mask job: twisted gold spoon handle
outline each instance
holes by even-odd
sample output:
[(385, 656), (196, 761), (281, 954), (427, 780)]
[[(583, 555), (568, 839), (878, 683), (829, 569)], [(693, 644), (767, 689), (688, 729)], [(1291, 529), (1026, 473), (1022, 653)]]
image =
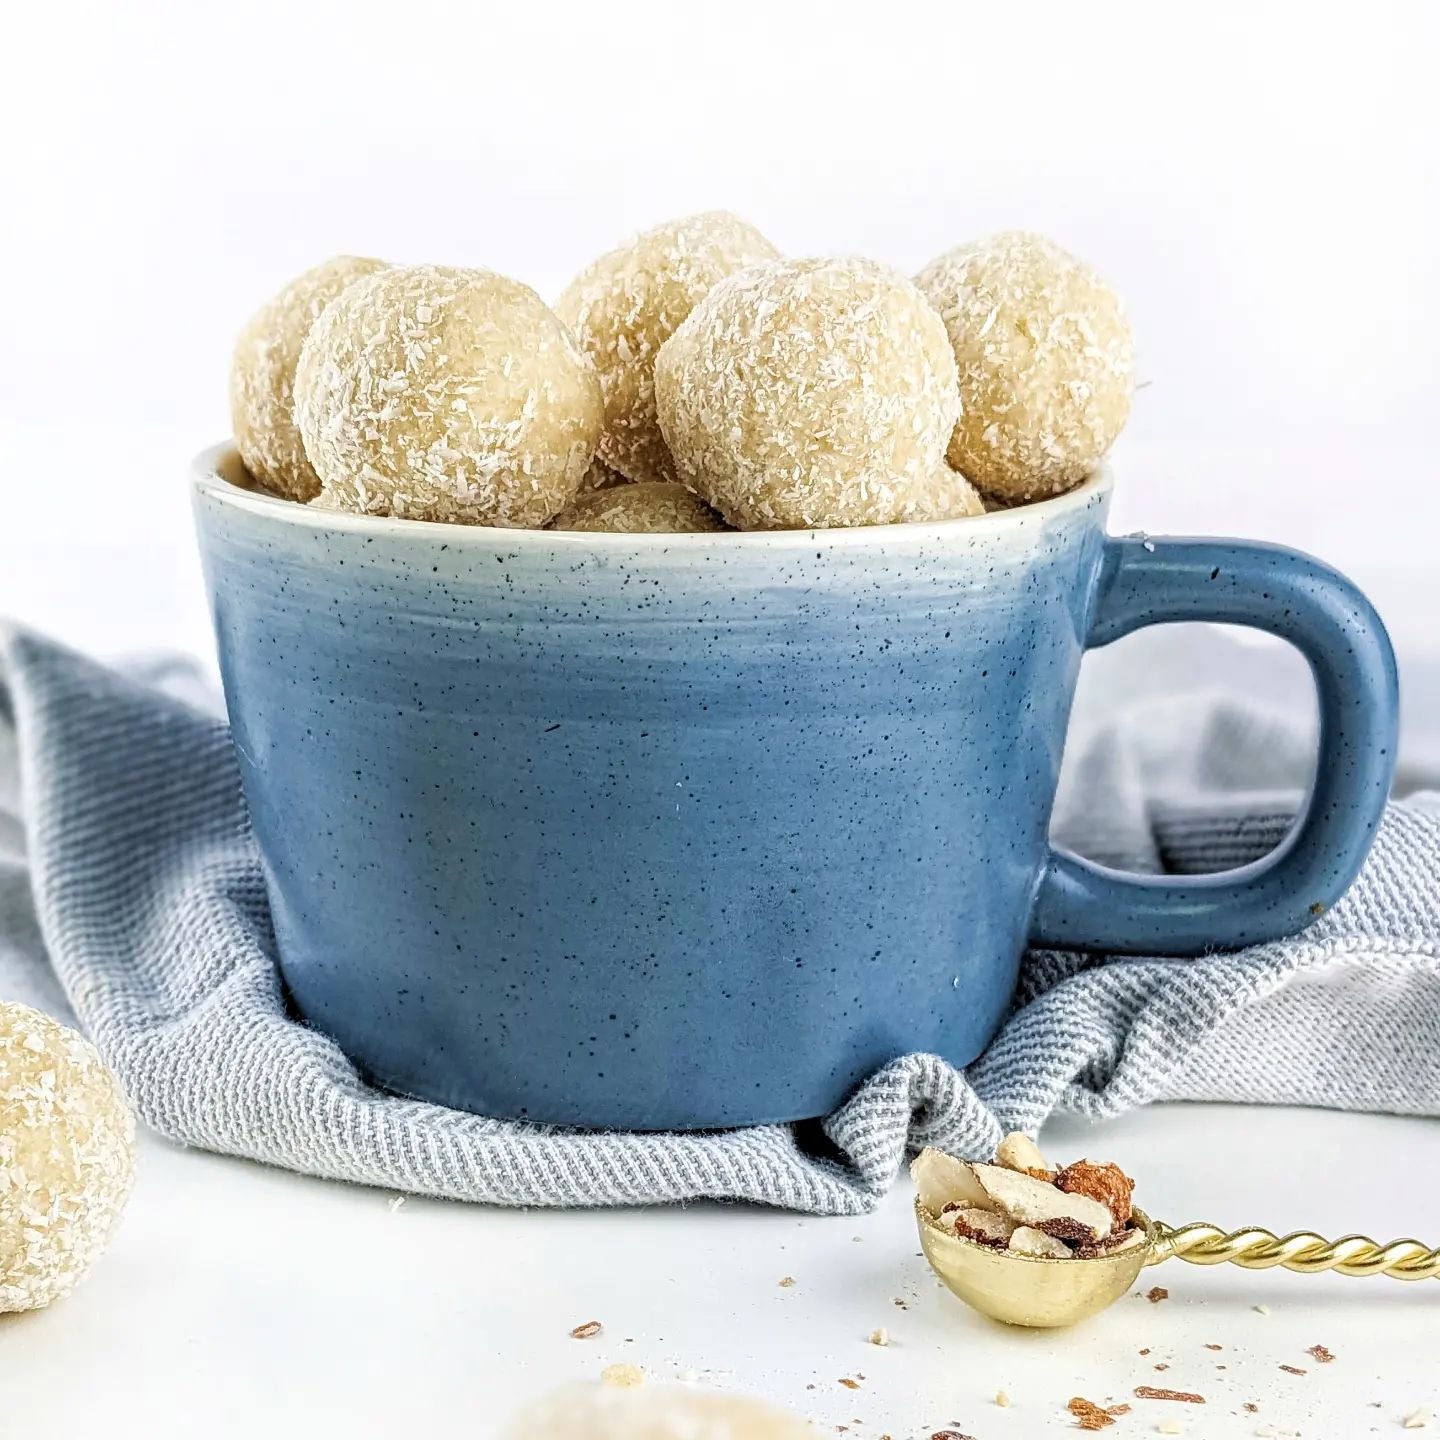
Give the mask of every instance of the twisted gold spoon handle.
[(1152, 1243), (1147, 1265), (1174, 1258), (1201, 1265), (1232, 1263), (1247, 1269), (1266, 1269), (1278, 1266), (1301, 1273), (1330, 1271), (1349, 1276), (1385, 1275), (1407, 1282), (1440, 1276), (1440, 1248), (1430, 1248), (1413, 1239), (1399, 1239), (1382, 1246), (1368, 1237), (1353, 1234), (1331, 1242), (1312, 1232), (1296, 1232), (1282, 1237), (1262, 1228), (1247, 1228), (1228, 1233), (1212, 1225), (1196, 1223), (1174, 1228), (1156, 1221), (1152, 1228)]

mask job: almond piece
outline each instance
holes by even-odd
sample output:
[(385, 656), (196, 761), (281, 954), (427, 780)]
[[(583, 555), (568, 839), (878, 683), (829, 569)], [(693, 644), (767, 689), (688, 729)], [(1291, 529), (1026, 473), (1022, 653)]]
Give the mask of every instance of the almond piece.
[(1056, 1238), (1080, 1244), (1094, 1244), (1111, 1234), (1113, 1219), (1108, 1207), (1087, 1196), (1062, 1192), (1052, 1185), (1028, 1175), (999, 1166), (979, 1164), (971, 1167), (975, 1178), (992, 1203), (1020, 1225), (1033, 1226)]
[(1106, 1205), (1111, 1212), (1115, 1226), (1126, 1225), (1131, 1218), (1134, 1181), (1114, 1163), (1100, 1163), (1082, 1159), (1062, 1169), (1055, 1178), (1056, 1187), (1068, 1193), (1086, 1195)]
[(972, 1165), (927, 1146), (911, 1163), (910, 1172), (922, 1206), (936, 1217), (949, 1205), (992, 1209), (993, 1204), (976, 1178)]
[(1009, 1238), (1008, 1247), (1010, 1251), (1039, 1257), (1063, 1259), (1072, 1258), (1072, 1251), (1064, 1242), (1038, 1229), (1023, 1225), (1016, 1228)]
[(1016, 1226), (1013, 1220), (992, 1210), (975, 1207), (948, 1206), (940, 1215), (941, 1222), (953, 1231), (958, 1237), (996, 1248), (1005, 1248)]
[(1005, 1136), (995, 1152), (994, 1163), (1005, 1168), (1024, 1173), (1042, 1172), (1052, 1174), (1051, 1168), (1034, 1142), (1022, 1132), (1012, 1132)]

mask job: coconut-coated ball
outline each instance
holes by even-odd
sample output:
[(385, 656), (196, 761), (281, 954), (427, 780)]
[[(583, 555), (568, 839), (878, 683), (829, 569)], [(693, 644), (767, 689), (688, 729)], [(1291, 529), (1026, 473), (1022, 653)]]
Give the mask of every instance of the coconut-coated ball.
[(934, 517), (925, 513), (960, 406), (954, 360), (942, 322), (917, 288), (899, 273), (867, 259), (789, 259), (743, 271), (717, 284), (662, 348), (656, 364), (657, 412), (681, 479), (741, 529), (799, 528), (867, 525)]
[(906, 518), (912, 522), (944, 520), (975, 517), (986, 513), (985, 500), (965, 477), (944, 463), (930, 479), (919, 486), (913, 501), (911, 512)]
[(591, 462), (580, 488), (581, 497), (593, 492), (606, 490), (631, 483), (626, 477), (596, 459)]
[(502, 1440), (554, 1440), (561, 1435), (570, 1440), (818, 1440), (818, 1432), (801, 1418), (746, 1395), (675, 1385), (630, 1387), (577, 1384), (540, 1399), (512, 1420), (502, 1432)]
[(46, 1015), (17, 1003), (0, 1001), (0, 1312), (37, 1309), (70, 1292), (104, 1250), (128, 1196), (134, 1168), (134, 1120), (121, 1090), (89, 1041)]
[(593, 262), (573, 280), (557, 301), (556, 311), (592, 356), (599, 374), (606, 411), (598, 452), (600, 460), (634, 481), (674, 481), (676, 474), (655, 413), (653, 366), (660, 347), (717, 282), (744, 267), (778, 258), (778, 252), (756, 229), (732, 214), (720, 211), (699, 214), (648, 230)]
[(346, 289), (320, 316), (303, 346), (295, 381), (295, 415), (308, 455), (323, 485), (322, 503), (331, 508), (407, 518), (515, 527), (540, 527), (577, 495), (594, 453), (603, 413), (595, 367), (568, 330), (530, 288), (487, 270), (426, 266), (383, 269)]
[(251, 476), (272, 492), (297, 501), (308, 501), (318, 493), (321, 484), (308, 458), (294, 421), (292, 393), (296, 367), (303, 343), (322, 310), (352, 282), (383, 267), (382, 261), (341, 255), (325, 262), (293, 280), (253, 315), (239, 337), (233, 356), (230, 381), (230, 403), (235, 444)]
[(961, 412), (949, 444), (948, 460), (986, 494), (1010, 501), (1027, 501), (1056, 495), (1084, 480), (1116, 439), (1128, 416), (1133, 388), (1133, 335), (1117, 295), (1093, 269), (1045, 238), (1022, 232), (1006, 232), (943, 254), (919, 272), (917, 282), (944, 320), (959, 370)]
[(678, 483), (642, 482), (631, 483), (585, 495), (555, 518), (549, 527), (553, 530), (627, 532), (638, 533), (722, 532), (731, 529), (709, 505)]

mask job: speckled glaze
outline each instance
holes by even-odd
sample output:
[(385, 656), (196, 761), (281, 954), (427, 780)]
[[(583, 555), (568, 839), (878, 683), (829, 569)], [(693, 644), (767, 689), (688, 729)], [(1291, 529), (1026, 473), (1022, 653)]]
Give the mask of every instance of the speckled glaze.
[[(332, 514), (255, 494), (229, 450), (198, 461), (195, 502), (236, 752), (269, 887), (282, 968), (298, 1008), (385, 1087), (481, 1113), (587, 1127), (714, 1127), (809, 1118), (831, 1111), (863, 1076), (896, 1055), (921, 1049), (966, 1064), (998, 1028), (1031, 934), (1070, 944), (1189, 950), (1296, 930), (1350, 882), (1377, 823), (1393, 753), (1394, 674), (1380, 622), (1344, 580), (1288, 552), (1210, 542), (1107, 542), (1105, 479), (1047, 504), (971, 520), (857, 530), (669, 536), (507, 531)], [(1286, 632), (1319, 664), (1326, 751), (1309, 820), (1279, 860), (1215, 882), (1143, 883), (1049, 851), (1045, 838), (1081, 651), (1147, 620), (1216, 615)]]

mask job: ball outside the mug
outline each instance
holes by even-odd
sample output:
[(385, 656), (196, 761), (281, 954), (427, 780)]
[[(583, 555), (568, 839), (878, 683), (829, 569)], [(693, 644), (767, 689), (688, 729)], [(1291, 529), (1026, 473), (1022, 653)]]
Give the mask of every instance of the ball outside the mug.
[(120, 1087), (88, 1040), (50, 1017), (18, 1003), (0, 1002), (0, 1225), (0, 1312), (38, 1309), (65, 1295), (81, 1280), (106, 1247), (129, 1193), (134, 1167), (134, 1119)]

